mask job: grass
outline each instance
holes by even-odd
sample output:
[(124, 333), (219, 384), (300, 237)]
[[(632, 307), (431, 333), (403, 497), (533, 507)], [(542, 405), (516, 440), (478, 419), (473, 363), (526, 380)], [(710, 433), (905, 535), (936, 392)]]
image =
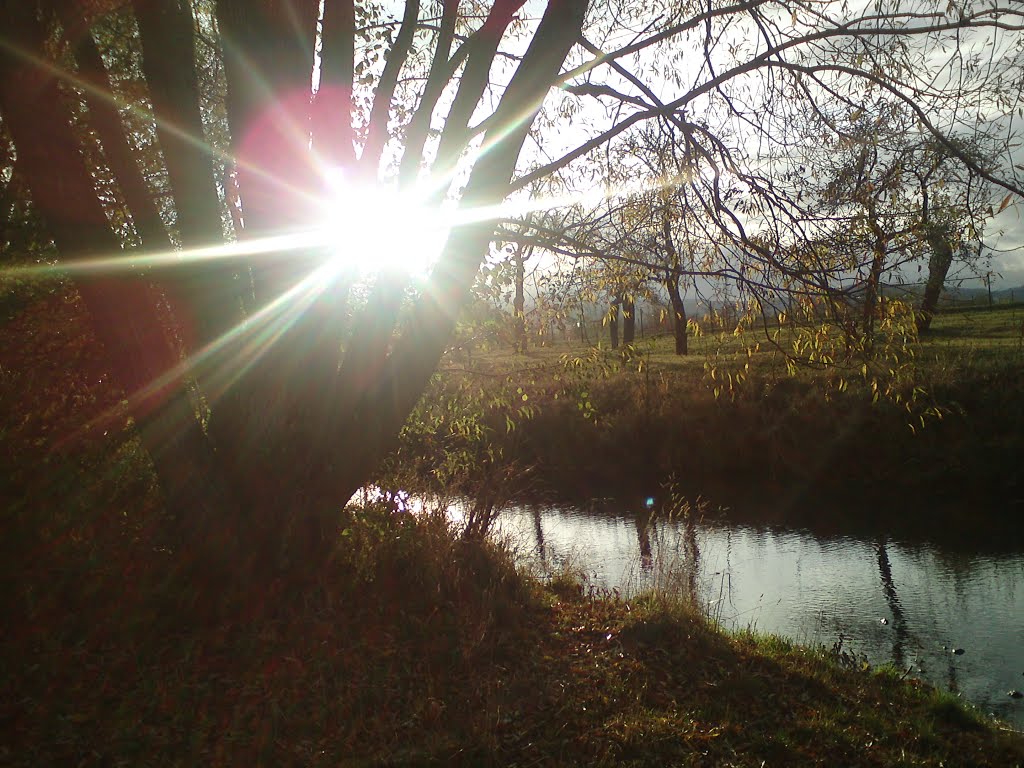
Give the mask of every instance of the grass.
[[(1024, 363), (1024, 302), (942, 312), (936, 315), (931, 329), (920, 338), (917, 348), (918, 356), (926, 366), (949, 367), (977, 366), (986, 361), (999, 366), (1011, 362)], [(733, 326), (723, 328), (704, 321), (700, 335), (689, 334), (690, 355), (675, 356), (673, 336), (665, 331), (657, 331), (638, 338), (634, 344), (652, 366), (673, 371), (700, 371), (708, 358), (746, 357), (745, 349), (761, 341), (761, 349), (753, 356), (754, 364), (763, 369), (779, 369), (781, 353), (768, 342), (780, 326), (774, 321), (745, 327), (742, 333), (736, 334)], [(491, 371), (516, 370), (557, 363), (563, 354), (579, 355), (592, 347), (575, 339), (571, 340), (536, 337), (526, 354), (514, 353), (509, 347), (479, 350), (471, 358), (474, 367)], [(785, 348), (795, 338), (794, 326), (787, 324), (782, 327), (781, 342)], [(464, 355), (457, 355), (452, 367), (459, 368), (466, 363)], [(610, 343), (605, 335), (594, 341), (607, 350)]]
[(899, 351), (903, 362), (788, 368), (783, 354), (764, 342), (764, 332), (705, 334), (692, 340), (693, 355), (675, 357), (668, 337), (641, 340), (627, 355), (573, 345), (551, 345), (518, 356), (505, 350), (476, 353), (471, 362), (450, 359), (425, 400), (420, 416), (427, 429), (410, 431), (398, 461), (419, 476), (438, 470), (430, 458), (460, 448), (465, 458), (458, 467), (440, 474), (442, 484), (464, 483), (465, 490), (498, 484), (496, 466), (527, 468), (525, 491), (539, 488), (569, 497), (590, 497), (656, 487), (670, 474), (689, 497), (703, 496), (715, 505), (742, 506), (751, 499), (792, 510), (822, 496), (856, 499), (856, 503), (926, 519), (939, 507), (983, 504), (1010, 513), (1024, 503), (1015, 462), (1024, 449), (1024, 306), (1011, 306), (938, 315), (933, 333)]
[[(160, 539), (162, 500), (119, 403), (89, 354), (88, 334), (73, 298), (54, 292), (18, 308), (0, 331), (0, 396), (5, 404), (0, 425), (0, 491), (7, 500), (0, 550), (0, 611), (0, 764), (16, 766), (351, 765), (651, 765), (1024, 765), (1024, 741), (954, 700), (888, 669), (870, 670), (839, 650), (809, 649), (752, 633), (724, 634), (695, 606), (667, 591), (625, 599), (590, 589), (565, 572), (544, 583), (514, 567), (508, 553), (487, 540), (459, 537), (443, 517), (396, 514), (379, 504), (349, 511), (336, 553), (324, 569), (287, 580), (272, 577), (247, 588), (193, 582)], [(609, 441), (608, 427), (624, 430), (681, 415), (677, 390), (704, 394), (671, 429), (713, 431), (715, 421), (746, 402), (709, 399), (703, 380), (656, 379), (630, 374), (586, 384), (598, 406), (585, 440)], [(552, 401), (510, 433), (530, 440), (526, 426), (550, 419), (548, 436), (576, 440)], [(798, 387), (769, 412), (807, 414), (818, 396)], [(641, 410), (629, 400), (639, 385), (656, 387)], [(588, 457), (615, 442), (587, 443)]]
[[(652, 593), (627, 600), (588, 589), (564, 574), (546, 586), (514, 568), (506, 553), (486, 541), (461, 539), (437, 516), (394, 515), (381, 507), (353, 511), (331, 567), (300, 584), (268, 584), (261, 592), (231, 595), (232, 608), (213, 621), (197, 620), (185, 609), (192, 598), (155, 563), (133, 563), (133, 576), (90, 573), (83, 563), (65, 562), (65, 574), (32, 585), (40, 591), (28, 602), (24, 579), (14, 601), (20, 609), (0, 645), (4, 669), (4, 707), (0, 714), (0, 760), (11, 766), (332, 765), (736, 766), (741, 765), (1023, 765), (1024, 740), (986, 720), (960, 702), (885, 669), (877, 672), (826, 649), (809, 649), (753, 633), (723, 634), (687, 601)], [(126, 567), (123, 551), (112, 554)]]
[(1019, 362), (1024, 358), (1024, 304), (997, 305), (992, 309), (966, 309), (937, 315), (933, 327), (926, 336), (923, 352), (928, 361), (969, 363), (977, 365), (980, 358), (997, 364), (1012, 360)]

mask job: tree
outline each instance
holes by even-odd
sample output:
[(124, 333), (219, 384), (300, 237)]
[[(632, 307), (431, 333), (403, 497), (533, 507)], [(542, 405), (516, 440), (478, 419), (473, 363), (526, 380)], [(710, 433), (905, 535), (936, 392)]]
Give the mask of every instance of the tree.
[(827, 221), (832, 251), (840, 253), (849, 274), (855, 277), (861, 315), (859, 333), (870, 344), (884, 277), (888, 274), (890, 282), (904, 282), (906, 268), (927, 258), (928, 278), (917, 316), (918, 331), (928, 327), (955, 251), (966, 256), (965, 242), (981, 238), (985, 220), (991, 212), (992, 185), (974, 172), (960, 157), (969, 158), (977, 168), (990, 164), (977, 143), (963, 142), (952, 136), (947, 140), (956, 144), (957, 154), (931, 138), (915, 133), (913, 116), (898, 103), (881, 100), (869, 109), (824, 117), (820, 108), (806, 130), (818, 134), (823, 123), (839, 128), (838, 136), (803, 157), (808, 167), (818, 168), (819, 188), (808, 185), (808, 199), (814, 193), (820, 196), (816, 216)]
[(526, 353), (528, 344), (527, 337), (525, 315), (525, 264), (532, 254), (532, 249), (528, 245), (517, 244), (514, 248), (512, 256), (515, 270), (514, 279), (514, 285), (515, 291), (513, 299), (514, 327), (514, 348), (519, 353)]
[[(318, 519), (335, 511), (362, 483), (393, 442), (440, 356), (461, 301), (492, 235), (487, 221), (462, 227), (449, 240), (446, 258), (422, 296), (394, 353), (388, 355), (395, 318), (380, 310), (392, 299), (383, 279), (362, 310), (360, 332), (346, 349), (338, 377), (329, 353), (297, 376), (317, 321), (316, 298), (299, 318), (273, 308), (275, 299), (293, 290), (306, 262), (287, 253), (253, 266), (256, 299), (265, 309), (244, 318), (220, 267), (189, 266), (180, 282), (176, 306), (199, 330), (193, 346), (195, 380), (212, 403), (208, 440), (190, 406), (186, 382), (175, 351), (167, 345), (143, 281), (104, 276), (79, 278), (79, 286), (119, 380), (130, 394), (140, 430), (170, 501), (195, 539), (208, 538), (213, 522), (265, 560), (276, 539), (295, 541), (296, 517), (306, 517), (307, 547), (331, 530)], [(318, 99), (308, 98), (316, 29), (317, 3), (237, 3), (226, 0), (217, 4), (217, 21), (226, 56), (228, 108), (247, 241), (302, 224), (308, 215), (308, 198), (323, 183), (311, 169), (305, 140), (287, 132), (311, 111), (321, 125), (350, 124), (355, 67), (345, 50), (356, 43), (350, 4), (329, 2), (323, 24), (324, 55)], [(69, 262), (117, 253), (122, 247), (108, 226), (71, 125), (60, 81), (46, 66), (45, 18), (35, 3), (6, 2), (1, 13), (5, 35), (0, 106), (37, 208), (43, 213), (62, 257)], [(183, 247), (208, 247), (222, 242), (220, 204), (198, 109), (191, 5), (173, 0), (134, 3), (143, 54), (143, 64), (174, 199), (175, 226)], [(463, 205), (484, 208), (504, 197), (530, 123), (582, 25), (585, 2), (553, 3), (533, 27), (533, 36), (496, 105), (482, 140), (486, 149), (465, 180)], [(439, 144), (457, 159), (473, 135), (469, 121), (484, 91), (497, 46), (520, 4), (496, 2), (483, 26), (466, 39), (454, 58), (437, 48), (430, 86), (447, 83), (458, 65), (463, 69)], [(377, 84), (356, 170), (372, 177), (383, 153), (395, 90), (417, 29), (418, 5), (410, 2)], [(272, 351), (247, 362), (245, 377), (215, 399), (224, 364), (268, 331), (281, 334)], [(343, 133), (315, 132), (313, 142), (342, 163), (352, 151)], [(442, 27), (455, 23), (455, 3), (447, 3)], [(323, 408), (311, 408), (312, 397), (331, 398)], [(418, 108), (428, 116), (437, 105), (426, 100)], [(215, 354), (194, 355), (210, 344), (218, 345)], [(317, 298), (328, 294), (323, 284), (311, 288)], [(337, 335), (323, 350), (340, 349)]]
[(713, 239), (717, 233), (714, 221), (692, 203), (694, 179), (701, 172), (679, 140), (674, 122), (665, 120), (638, 132), (635, 140), (626, 146), (625, 153), (644, 167), (659, 183), (655, 189), (636, 195), (627, 201), (623, 214), (629, 225), (622, 234), (630, 244), (630, 250), (659, 277), (669, 300), (676, 355), (688, 355), (688, 318), (680, 286), (682, 279), (721, 277), (717, 264), (718, 248)]
[(634, 343), (636, 328), (636, 300), (649, 295), (646, 286), (651, 274), (633, 252), (637, 245), (628, 238), (633, 226), (628, 213), (629, 203), (610, 197), (601, 204), (588, 208), (577, 206), (561, 219), (536, 222), (532, 232), (520, 233), (521, 241), (540, 246), (554, 253), (589, 263), (589, 268), (579, 271), (577, 285), (580, 301), (600, 301), (607, 307), (602, 322), (608, 327), (610, 348), (618, 349), (621, 343), (627, 345)]
[(511, 267), (512, 299), (513, 348), (518, 354), (526, 353), (528, 348), (528, 338), (526, 318), (526, 296), (525, 287), (527, 262), (537, 253), (536, 239), (532, 236), (535, 225), (547, 229), (558, 224), (558, 217), (554, 211), (531, 211), (515, 220), (504, 222), (499, 233), (510, 238), (506, 247), (509, 258), (508, 262)]
[[(954, 57), (994, 36), (1020, 33), (1022, 13), (1012, 5), (972, 4), (948, 10), (893, 6), (864, 11), (762, 0), (709, 6), (608, 1), (589, 14), (587, 0), (553, 0), (536, 9), (518, 0), (499, 0), (485, 7), (443, 0), (438, 13), (412, 0), (392, 19), (385, 6), (314, 0), (135, 0), (128, 6), (66, 0), (0, 0), (0, 114), (13, 143), (20, 178), (75, 280), (177, 520), (180, 552), (200, 551), (242, 573), (279, 563), (281, 555), (311, 563), (333, 543), (338, 510), (388, 453), (442, 355), (494, 233), (503, 200), (524, 206), (516, 193), (559, 171), (587, 186), (587, 162), (650, 120), (669, 120), (678, 132), (690, 163), (703, 169), (690, 186), (692, 204), (738, 244), (744, 260), (727, 268), (743, 285), (768, 291), (786, 279), (810, 286), (820, 279), (785, 258), (798, 250), (781, 223), (792, 218), (795, 200), (782, 194), (765, 157), (785, 150), (791, 105), (801, 102), (871, 103), (880, 92), (905, 101), (925, 131), (956, 154), (945, 129), (968, 109), (949, 94), (988, 92), (1005, 114), (1018, 63), (1011, 48), (991, 67), (963, 66), (961, 78), (937, 80), (923, 43), (950, 43)], [(324, 202), (345, 191), (350, 209), (388, 184), (421, 196), (437, 215), (459, 219), (425, 283), (398, 269), (377, 269), (357, 280), (328, 249), (384, 252), (403, 227), (380, 222), (375, 242), (326, 235)], [(136, 137), (115, 125), (102, 70), (119, 42), (95, 35), (106, 13), (124, 18), (145, 92), (129, 96), (133, 113), (148, 115), (160, 150), (158, 174), (143, 172), (149, 195), (143, 194), (123, 148)], [(95, 181), (115, 178), (134, 231), (112, 227)], [(86, 92), (95, 96), (87, 106), (102, 157), (85, 151), (68, 102)], [(163, 251), (166, 238), (182, 251), (147, 261), (171, 266), (145, 273), (136, 264), (135, 242)], [(1011, 176), (966, 160), (974, 172), (1019, 194)], [(162, 233), (152, 210), (152, 175), (166, 179), (168, 197), (158, 207)], [(155, 304), (168, 295), (177, 334), (168, 335)], [(111, 273), (92, 268), (94, 260), (112, 258), (122, 266)], [(352, 253), (348, 263), (373, 262), (373, 254)], [(565, 203), (538, 200), (537, 209)]]
[[(622, 312), (622, 341), (631, 344), (635, 334), (635, 300), (641, 297), (652, 300), (665, 299), (649, 286), (652, 280), (659, 282), (667, 297), (677, 354), (688, 354), (688, 319), (680, 287), (682, 280), (732, 278), (742, 283), (741, 264), (729, 265), (721, 257), (715, 238), (720, 236), (719, 224), (694, 202), (694, 181), (700, 170), (681, 143), (672, 120), (657, 120), (635, 132), (616, 149), (614, 163), (600, 171), (608, 195), (598, 204), (578, 207), (562, 220), (542, 222), (531, 232), (519, 232), (520, 243), (537, 245), (564, 256), (597, 263), (586, 271), (593, 284), (590, 295), (605, 293), (610, 307), (606, 316), (612, 349), (619, 346), (619, 317)], [(644, 188), (632, 189), (628, 180), (639, 176), (648, 180)]]
[[(987, 204), (991, 194), (991, 185), (983, 179), (978, 179), (958, 158), (942, 148), (931, 145), (923, 147), (926, 161), (915, 172), (921, 196), (920, 230), (929, 250), (927, 279), (916, 317), (917, 332), (929, 331), (950, 268), (957, 257), (965, 264), (976, 263), (980, 247), (974, 249), (972, 245), (981, 242), (984, 225), (992, 210)], [(975, 147), (966, 146), (961, 151), (981, 166), (987, 162)], [(1000, 205), (1000, 212), (1010, 203), (1013, 195), (1006, 195)]]

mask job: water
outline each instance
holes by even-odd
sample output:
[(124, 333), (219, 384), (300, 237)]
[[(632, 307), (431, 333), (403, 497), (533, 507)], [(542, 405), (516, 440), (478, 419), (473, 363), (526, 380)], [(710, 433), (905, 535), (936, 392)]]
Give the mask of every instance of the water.
[(896, 541), (880, 535), (821, 535), (806, 529), (770, 528), (721, 520), (643, 522), (647, 515), (626, 512), (623, 505), (606, 504), (600, 509), (517, 507), (504, 512), (498, 524), (499, 533), (510, 537), (524, 558), (555, 568), (567, 563), (587, 574), (590, 584), (628, 594), (672, 578), (670, 587), (693, 591), (723, 625), (779, 634), (802, 643), (832, 646), (842, 637), (844, 649), (877, 664), (891, 663), (942, 688), (952, 690), (1019, 730), (1024, 730), (1024, 700), (1009, 698), (1008, 691), (1024, 689), (1024, 549), (992, 554), (965, 553), (935, 543)]

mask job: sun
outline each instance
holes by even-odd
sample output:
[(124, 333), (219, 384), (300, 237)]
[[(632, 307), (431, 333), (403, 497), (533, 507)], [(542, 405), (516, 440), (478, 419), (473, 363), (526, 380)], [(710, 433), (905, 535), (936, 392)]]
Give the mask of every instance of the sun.
[(320, 212), (322, 235), (335, 266), (364, 273), (384, 271), (405, 273), (414, 276), (425, 275), (437, 261), (448, 237), (449, 229), (442, 211), (425, 204), (421, 196), (400, 192), (392, 186), (353, 182), (338, 175), (331, 179), (329, 195)]

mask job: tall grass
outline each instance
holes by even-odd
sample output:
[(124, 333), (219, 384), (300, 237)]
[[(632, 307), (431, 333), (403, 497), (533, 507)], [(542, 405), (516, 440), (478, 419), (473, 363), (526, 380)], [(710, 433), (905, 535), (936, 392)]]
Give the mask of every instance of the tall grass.
[[(907, 514), (924, 515), (935, 505), (967, 500), (1000, 503), (1022, 499), (1013, 457), (1024, 450), (1024, 388), (1021, 328), (1024, 310), (1013, 308), (937, 318), (934, 333), (918, 341), (892, 372), (875, 365), (787, 368), (784, 357), (767, 345), (751, 353), (751, 341), (729, 334), (701, 354), (680, 360), (668, 351), (666, 339), (647, 340), (625, 355), (597, 350), (540, 350), (523, 357), (499, 353), (478, 356), (475, 367), (442, 370), (424, 402), (449, 404), (444, 419), (431, 422), (434, 438), (405, 440), (398, 457), (407, 464), (424, 466), (447, 452), (473, 457), (446, 478), (466, 488), (500, 489), (502, 497), (549, 494), (586, 498), (652, 487), (671, 474), (689, 497), (705, 496), (715, 505), (740, 506), (751, 497), (795, 509), (814, 497), (852, 498), (875, 507), (897, 501)], [(463, 426), (472, 413), (475, 430), (468, 439)]]
[[(515, 564), (506, 547), (482, 534), (511, 489), (563, 470), (593, 487), (610, 464), (627, 473), (681, 463), (680, 489), (704, 467), (729, 456), (722, 428), (775, 425), (771, 445), (819, 400), (807, 390), (773, 400), (766, 391), (728, 402), (713, 398), (701, 380), (642, 373), (573, 382), (562, 400), (541, 379), (511, 383), (494, 409), (448, 414), (440, 422), (443, 446), (421, 434), (407, 441), (399, 458), (437, 460), (436, 448), (455, 449), (454, 471), (487, 457), (481, 474), (450, 472), (451, 492), (481, 483), (482, 513), (461, 527), (438, 508), (413, 516), (392, 498), (370, 499), (345, 511), (334, 554), (322, 569), (275, 573), (245, 587), (190, 580), (181, 555), (160, 538), (164, 508), (149, 465), (125, 420), (104, 435), (86, 430), (93, 414), (118, 411), (119, 395), (91, 368), (84, 330), (61, 296), (10, 321), (32, 327), (34, 344), (17, 350), (31, 358), (11, 363), (11, 335), (0, 334), (0, 394), (10, 406), (0, 423), (0, 492), (6, 494), (0, 552), (4, 630), (0, 637), (0, 763), (13, 766), (348, 765), (570, 765), (903, 764), (1013, 765), (1024, 762), (1024, 747), (983, 723), (968, 730), (960, 710), (931, 693), (836, 664), (814, 652), (723, 635), (694, 606), (688, 543), (669, 540), (653, 589), (623, 598), (582, 586), (569, 569), (553, 573), (545, 589)], [(510, 394), (549, 403), (505, 428)], [(674, 525), (701, 508), (678, 506), (663, 513)], [(780, 421), (743, 421), (765, 413)], [(583, 391), (594, 408), (578, 408)]]

